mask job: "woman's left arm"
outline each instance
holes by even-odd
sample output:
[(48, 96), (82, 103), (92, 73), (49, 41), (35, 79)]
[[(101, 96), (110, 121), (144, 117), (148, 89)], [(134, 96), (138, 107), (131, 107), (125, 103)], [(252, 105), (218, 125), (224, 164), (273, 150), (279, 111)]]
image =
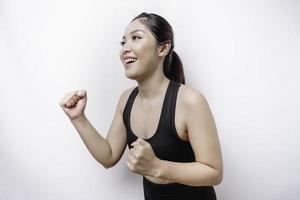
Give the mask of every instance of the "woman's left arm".
[(221, 149), (216, 126), (213, 116), (205, 97), (199, 92), (189, 88), (187, 97), (184, 104), (186, 112), (186, 124), (188, 132), (188, 137), (195, 155), (195, 162), (185, 163), (175, 162), (164, 160), (158, 160), (157, 171), (156, 178), (167, 179), (180, 183), (193, 186), (210, 186), (220, 184), (223, 178), (223, 165)]

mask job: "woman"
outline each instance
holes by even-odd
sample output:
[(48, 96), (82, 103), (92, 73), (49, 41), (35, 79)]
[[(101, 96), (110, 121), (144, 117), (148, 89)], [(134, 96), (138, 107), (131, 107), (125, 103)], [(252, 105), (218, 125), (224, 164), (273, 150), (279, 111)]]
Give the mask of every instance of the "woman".
[(106, 138), (102, 137), (89, 122), (84, 113), (87, 100), (86, 90), (76, 90), (66, 94), (60, 101), (60, 105), (70, 119), (88, 149), (95, 159), (106, 168), (114, 166), (120, 159), (127, 145), (129, 149), (127, 165), (132, 172), (143, 175), (143, 182), (144, 196), (146, 200), (160, 199), (189, 200), (193, 199), (210, 200), (217, 199), (213, 186), (221, 183), (223, 175), (223, 166), (220, 146), (216, 126), (208, 104), (202, 93), (186, 85), (181, 61), (174, 49), (173, 31), (169, 23), (159, 15), (146, 13), (141, 13), (130, 22), (125, 31), (121, 44), (120, 58), (124, 66), (126, 77), (137, 81), (137, 86), (124, 91), (118, 102), (114, 117)]

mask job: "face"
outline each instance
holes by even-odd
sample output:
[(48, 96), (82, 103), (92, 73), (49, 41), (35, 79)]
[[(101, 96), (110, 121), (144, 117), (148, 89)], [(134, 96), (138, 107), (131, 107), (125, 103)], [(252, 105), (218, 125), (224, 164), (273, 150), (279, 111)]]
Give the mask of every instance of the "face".
[(120, 58), (125, 68), (125, 73), (128, 78), (136, 80), (150, 74), (157, 68), (160, 59), (159, 52), (156, 40), (148, 28), (144, 25), (137, 19), (133, 21), (126, 27), (124, 35), (121, 42), (122, 47), (120, 53)]

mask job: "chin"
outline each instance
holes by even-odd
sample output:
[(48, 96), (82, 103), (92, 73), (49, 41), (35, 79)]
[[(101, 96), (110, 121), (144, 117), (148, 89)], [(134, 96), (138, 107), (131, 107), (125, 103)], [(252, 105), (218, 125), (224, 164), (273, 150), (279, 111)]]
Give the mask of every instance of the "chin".
[(144, 79), (143, 77), (145, 77), (145, 74), (141, 73), (143, 74), (139, 74), (131, 71), (132, 72), (128, 71), (125, 71), (125, 76), (129, 79), (137, 81)]
[(130, 72), (127, 70), (125, 70), (125, 75), (128, 79), (137, 80), (138, 76), (134, 73)]

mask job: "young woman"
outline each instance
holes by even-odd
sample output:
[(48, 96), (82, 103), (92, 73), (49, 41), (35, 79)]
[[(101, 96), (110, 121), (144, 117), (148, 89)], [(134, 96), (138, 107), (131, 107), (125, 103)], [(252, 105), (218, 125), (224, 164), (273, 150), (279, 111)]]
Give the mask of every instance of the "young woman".
[(194, 199), (203, 200), (216, 200), (216, 194), (213, 186), (221, 183), (223, 175), (223, 165), (220, 145), (214, 120), (208, 104), (202, 93), (186, 85), (181, 61), (174, 49), (174, 41), (172, 28), (168, 22), (159, 15), (148, 13), (141, 13), (130, 22), (125, 31), (121, 44), (120, 58), (123, 63), (126, 77), (137, 81), (137, 86), (125, 90), (120, 97), (113, 120), (105, 139), (95, 129), (85, 116), (84, 111), (87, 100), (87, 94), (85, 90), (76, 90), (66, 94), (60, 101), (60, 105), (69, 118), (93, 157), (106, 168), (112, 167), (120, 160), (127, 144), (129, 148), (127, 163), (129, 170), (143, 176), (143, 182), (144, 196), (146, 200), (170, 199), (175, 200), (190, 200)]

